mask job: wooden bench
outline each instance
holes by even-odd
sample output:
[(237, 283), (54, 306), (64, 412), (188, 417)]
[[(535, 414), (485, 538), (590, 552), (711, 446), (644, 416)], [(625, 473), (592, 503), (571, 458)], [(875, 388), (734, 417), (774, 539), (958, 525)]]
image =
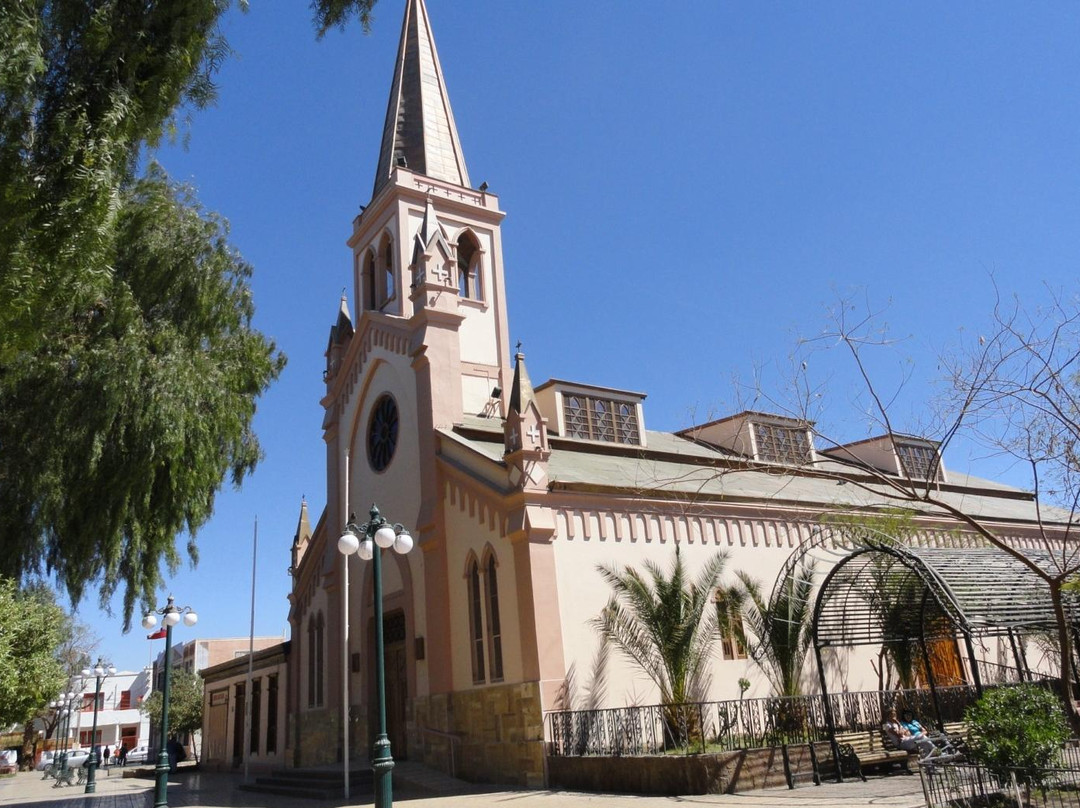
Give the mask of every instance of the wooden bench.
[(856, 774), (865, 782), (865, 769), (878, 766), (899, 764), (910, 773), (910, 763), (912, 759), (918, 760), (917, 753), (887, 747), (881, 730), (867, 730), (857, 732), (836, 734), (835, 738), (839, 751), (838, 769), (842, 775)]

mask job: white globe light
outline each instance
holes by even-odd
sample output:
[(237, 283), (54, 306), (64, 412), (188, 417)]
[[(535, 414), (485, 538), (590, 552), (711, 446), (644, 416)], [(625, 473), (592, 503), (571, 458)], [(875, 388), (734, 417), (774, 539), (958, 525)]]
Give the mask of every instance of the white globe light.
[(400, 554), (406, 554), (413, 548), (413, 537), (404, 529), (396, 538), (394, 544), (394, 550)]
[(169, 626), (175, 626), (180, 620), (180, 614), (175, 611), (169, 611), (164, 617), (164, 622)]
[(75, 699), (77, 693), (73, 692), (69, 692), (67, 695), (67, 699), (70, 701)]
[(359, 540), (352, 532), (345, 532), (339, 539), (337, 545), (339, 553), (346, 556), (356, 552), (360, 544)]
[(151, 629), (156, 626), (158, 621), (156, 615), (149, 613), (144, 616), (141, 622), (144, 629)]
[[(101, 665), (94, 667), (93, 671), (96, 677), (101, 677), (105, 676), (105, 670)], [(84, 676), (86, 673), (84, 670)]]
[(381, 548), (385, 549), (391, 547), (394, 543), (396, 536), (393, 528), (388, 525), (384, 525), (377, 530), (374, 538), (377, 545)]
[(82, 669), (81, 674), (83, 677), (87, 677), (90, 675), (91, 671), (89, 668), (86, 668)]
[(114, 665), (110, 665), (107, 671), (107, 672), (109, 676), (113, 676), (117, 673), (117, 669)]
[(198, 619), (198, 615), (194, 611), (190, 611), (185, 614), (184, 615), (183, 619), (186, 626), (190, 627), (196, 624)]
[(373, 542), (369, 538), (360, 543), (356, 554), (364, 561), (369, 561), (373, 558), (374, 550)]

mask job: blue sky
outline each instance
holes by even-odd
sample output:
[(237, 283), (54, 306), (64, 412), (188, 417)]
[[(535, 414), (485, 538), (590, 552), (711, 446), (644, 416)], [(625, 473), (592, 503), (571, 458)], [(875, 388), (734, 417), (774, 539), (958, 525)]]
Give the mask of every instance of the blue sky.
[[(1046, 288), (1074, 293), (1080, 238), (1080, 5), (1060, 3), (886, 3), (545, 2), (427, 0), (472, 182), (487, 181), (508, 215), (502, 228), (511, 339), (523, 341), (533, 382), (555, 377), (646, 392), (646, 427), (669, 430), (732, 411), (738, 397), (733, 378), (749, 382), (760, 367), (769, 391), (799, 336), (821, 332), (829, 306), (852, 293), (869, 302), (900, 341), (879, 368), (887, 386), (909, 371), (901, 405), (916, 412), (939, 374), (937, 357), (985, 323), (997, 288), (1034, 304), (1046, 299)], [(282, 378), (261, 401), (256, 424), (267, 457), (240, 491), (224, 490), (214, 517), (197, 536), (201, 562), (170, 577), (166, 591), (201, 614), (196, 629), (176, 628), (175, 639), (247, 635), (253, 520), (260, 519), (256, 633), (273, 635), (286, 631), (289, 551), (303, 494), (316, 520), (325, 500), (325, 451), (320, 432), (323, 353), (343, 285), (355, 310), (346, 237), (353, 217), (370, 195), (404, 1), (379, 0), (373, 34), (364, 37), (357, 26), (316, 41), (305, 4), (254, 1), (248, 14), (232, 13), (226, 29), (235, 53), (219, 75), (220, 102), (191, 119), (188, 147), (162, 149), (157, 156), (173, 176), (193, 183), (203, 204), (232, 221), (232, 241), (253, 265), (257, 323), (290, 357)], [(79, 613), (97, 629), (102, 652), (122, 668), (138, 667), (159, 649), (138, 626), (127, 636), (90, 598)], [(851, 440), (866, 434), (850, 413), (858, 386), (841, 364), (829, 384), (825, 407)], [(945, 463), (974, 473), (1000, 473), (993, 463), (954, 450)]]

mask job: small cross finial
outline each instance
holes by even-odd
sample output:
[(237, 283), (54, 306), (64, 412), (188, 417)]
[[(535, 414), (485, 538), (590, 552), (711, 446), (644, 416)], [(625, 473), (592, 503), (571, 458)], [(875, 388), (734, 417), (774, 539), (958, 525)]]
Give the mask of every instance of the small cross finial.
[(519, 354), (520, 353), (522, 346), (522, 342), (519, 340), (516, 344), (516, 350)]

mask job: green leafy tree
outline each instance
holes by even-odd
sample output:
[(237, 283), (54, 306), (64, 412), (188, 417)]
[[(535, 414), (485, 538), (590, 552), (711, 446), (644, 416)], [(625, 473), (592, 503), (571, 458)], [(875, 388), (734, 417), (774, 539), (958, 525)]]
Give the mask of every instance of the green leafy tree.
[[(171, 182), (153, 162), (141, 172), (146, 150), (175, 132), (179, 115), (214, 100), (214, 74), (229, 49), (218, 31), (227, 0), (99, 0), (16, 0), (0, 10), (0, 530), (0, 573), (13, 577), (54, 574), (75, 602), (94, 583), (104, 603), (123, 585), (126, 622), (138, 599), (152, 600), (163, 564), (174, 570), (180, 561), (173, 541), (183, 531), (191, 538), (212, 513), (215, 496), (227, 476), (237, 485), (261, 457), (252, 425), (256, 399), (279, 374), (285, 360), (252, 324), (251, 269), (228, 243), (225, 221), (201, 209), (190, 190)], [(193, 537), (187, 551), (197, 561)]]
[(751, 657), (770, 682), (776, 696), (797, 696), (802, 694), (802, 682), (803, 672), (812, 641), (812, 607), (811, 594), (813, 590), (814, 567), (812, 563), (806, 563), (785, 579), (770, 601), (766, 600), (759, 583), (742, 571), (736, 573), (741, 585), (741, 614), (747, 634), (746, 638), (748, 651)]
[(1053, 693), (1035, 685), (1026, 684), (1021, 686), (996, 688), (987, 692), (964, 713), (969, 730), (969, 746), (972, 759), (1006, 780), (1014, 769), (1022, 779), (1037, 784), (1041, 782), (1046, 768), (1053, 766), (1070, 731), (1059, 698)]
[(57, 651), (63, 640), (68, 618), (56, 602), (50, 590), (40, 585), (21, 591), (14, 580), (3, 577), (0, 581), (0, 700), (0, 727), (29, 722), (66, 684), (66, 671)]
[[(171, 737), (181, 737), (201, 730), (203, 714), (203, 683), (198, 674), (175, 668), (170, 673), (169, 731)], [(163, 695), (162, 691), (156, 690), (140, 704), (140, 711), (147, 715), (155, 726), (160, 727), (162, 711)]]
[(717, 613), (711, 607), (727, 557), (726, 553), (717, 553), (707, 560), (695, 579), (690, 579), (677, 544), (669, 574), (652, 562), (644, 561), (644, 574), (632, 567), (622, 569), (599, 564), (598, 571), (613, 590), (611, 599), (600, 615), (591, 622), (605, 640), (612, 643), (647, 675), (657, 687), (663, 704), (678, 705), (703, 700), (708, 684), (710, 663), (714, 646), (719, 637)]
[[(260, 449), (252, 428), (256, 396), (279, 374), (284, 360), (260, 333), (251, 328), (250, 267), (227, 245), (225, 223), (202, 211), (186, 189), (171, 182), (153, 166), (147, 175), (120, 193), (110, 283), (100, 289), (97, 305), (74, 323), (67, 341), (20, 354), (0, 372), (0, 532), (6, 539), (0, 570), (9, 575), (45, 571), (55, 574), (76, 601), (88, 581), (100, 580), (103, 600), (125, 583), (124, 612), (129, 620), (136, 598), (152, 599), (162, 559), (173, 569), (179, 562), (173, 539), (182, 530), (192, 535), (212, 514), (215, 495), (227, 475), (238, 485), (259, 459)], [(193, 541), (188, 552), (197, 558)]]

